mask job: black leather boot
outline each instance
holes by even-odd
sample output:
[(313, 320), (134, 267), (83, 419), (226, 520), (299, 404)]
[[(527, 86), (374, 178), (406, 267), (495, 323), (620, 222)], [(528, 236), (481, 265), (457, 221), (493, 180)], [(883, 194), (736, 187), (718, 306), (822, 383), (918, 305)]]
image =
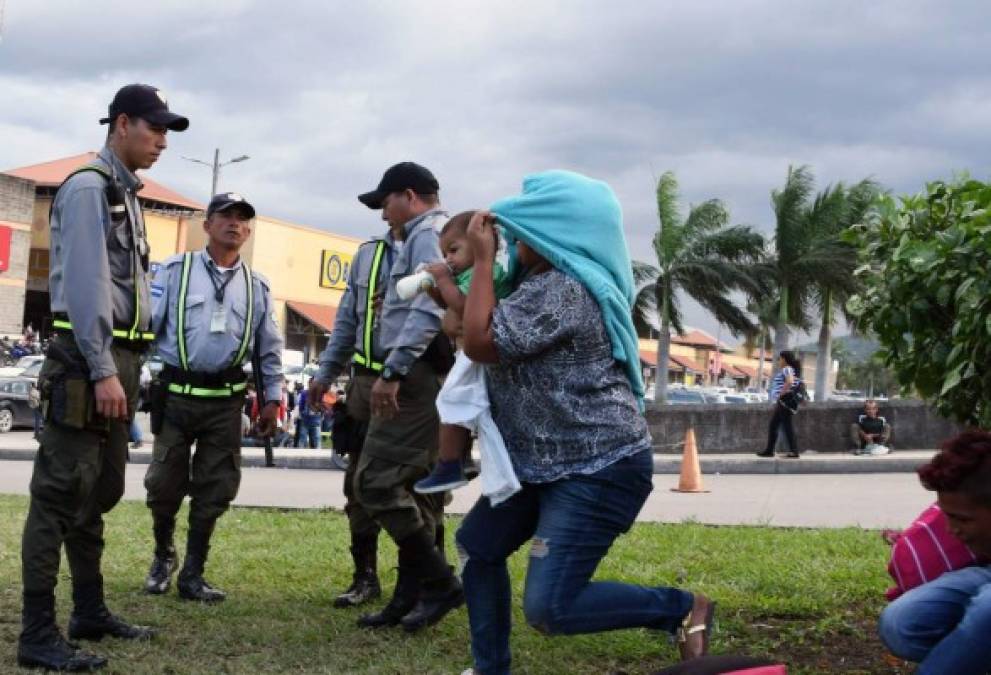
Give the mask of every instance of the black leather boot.
[(19, 666), (29, 668), (41, 668), (49, 670), (76, 672), (96, 670), (105, 667), (108, 659), (80, 650), (77, 646), (67, 642), (55, 625), (55, 605), (54, 594), (48, 592), (36, 594), (25, 592), (23, 597), (22, 622), (22, 632), (18, 641), (17, 660)]
[(416, 561), (415, 569), (421, 585), (420, 597), (416, 605), (400, 620), (406, 632), (414, 632), (438, 622), (450, 611), (464, 604), (465, 598), (461, 584), (436, 546), (435, 534), (425, 527), (416, 533), (399, 542), (400, 551), (408, 550), (410, 557)]
[(335, 598), (333, 605), (338, 608), (354, 607), (365, 603), (381, 596), (381, 588), (377, 573), (377, 547), (378, 539), (377, 535), (352, 535), (352, 541), (351, 552), (354, 563), (354, 571), (352, 584), (348, 589)]
[(420, 587), (413, 560), (410, 556), (410, 550), (399, 549), (398, 558), (398, 576), (393, 595), (388, 604), (378, 612), (364, 615), (358, 619), (357, 623), (360, 627), (369, 628), (389, 627), (398, 625), (403, 617), (413, 609), (417, 603), (419, 597)]
[(188, 534), (186, 554), (183, 567), (179, 573), (177, 585), (179, 596), (184, 599), (211, 603), (225, 600), (226, 594), (221, 590), (213, 587), (202, 577), (210, 546), (209, 543), (212, 532), (208, 531), (191, 529)]
[(175, 524), (174, 518), (160, 518), (156, 517), (153, 529), (156, 546), (153, 559), (145, 583), (145, 592), (152, 594), (163, 594), (167, 592), (171, 584), (171, 579), (176, 570), (177, 564), (177, 557), (173, 539)]
[(73, 586), (74, 608), (69, 622), (68, 633), (70, 639), (82, 639), (98, 641), (106, 636), (134, 640), (150, 639), (154, 634), (154, 630), (148, 626), (131, 625), (111, 613), (105, 605), (102, 578)]

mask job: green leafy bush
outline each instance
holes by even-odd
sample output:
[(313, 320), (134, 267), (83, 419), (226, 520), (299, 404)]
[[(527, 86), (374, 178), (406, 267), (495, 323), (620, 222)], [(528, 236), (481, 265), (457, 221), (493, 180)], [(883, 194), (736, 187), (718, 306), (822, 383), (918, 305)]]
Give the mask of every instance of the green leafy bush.
[(991, 238), (991, 185), (962, 177), (951, 182), (930, 182), (922, 194), (896, 199), (887, 195), (879, 198), (866, 221), (847, 232), (848, 241), (859, 245), (862, 265), (855, 272), (864, 284), (863, 292), (850, 299), (848, 309), (860, 325), (877, 335), (885, 363), (893, 368), (903, 388), (912, 388), (934, 403), (939, 413), (967, 424), (991, 427)]

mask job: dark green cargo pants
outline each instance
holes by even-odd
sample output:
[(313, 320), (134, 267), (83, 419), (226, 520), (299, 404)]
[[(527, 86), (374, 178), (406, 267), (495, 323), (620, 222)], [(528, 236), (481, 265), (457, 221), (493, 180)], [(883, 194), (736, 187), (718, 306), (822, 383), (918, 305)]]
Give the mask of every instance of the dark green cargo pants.
[(348, 463), (344, 479), (345, 512), (349, 520), (349, 528), (352, 535), (358, 537), (377, 537), (381, 528), (362, 506), (355, 493), (354, 479), (360, 460), (364, 437), (367, 432), (367, 425), (370, 418), (370, 391), (378, 376), (365, 374), (355, 374), (350, 381), (347, 392), (347, 415), (365, 427), (365, 433), (361, 433), (362, 442), (349, 452)]
[[(237, 494), (241, 477), (240, 462), (242, 397), (211, 398), (189, 397), (171, 394), (167, 398), (161, 432), (155, 437), (152, 461), (148, 467), (144, 482), (147, 492), (147, 503), (156, 521), (174, 519), (185, 497), (191, 496), (189, 522), (191, 530), (212, 531), (214, 523), (227, 509)], [(190, 451), (194, 441), (196, 445), (195, 454)]]
[[(62, 363), (50, 357), (43, 363), (38, 384), (43, 391), (46, 417), (30, 485), (31, 500), (22, 538), (22, 577), (25, 594), (51, 593), (56, 586), (60, 562), (60, 549), (64, 543), (74, 586), (99, 581), (104, 541), (103, 514), (109, 512), (123, 496), (125, 467), (128, 457), (129, 425), (127, 421), (108, 421), (95, 414), (92, 388)], [(140, 358), (139, 353), (114, 345), (111, 352), (129, 404), (129, 413), (133, 415), (137, 401)], [(64, 353), (83, 362), (72, 336), (62, 335), (54, 339)]]
[(356, 497), (363, 508), (395, 541), (399, 541), (427, 526), (433, 529), (442, 521), (445, 493), (423, 495), (415, 492), (412, 485), (427, 476), (437, 457), (439, 438), (439, 419), (435, 403), (440, 386), (438, 377), (427, 364), (418, 361), (400, 385), (398, 400), (400, 409), (398, 417), (389, 420), (376, 416), (371, 416), (367, 435), (353, 480)]

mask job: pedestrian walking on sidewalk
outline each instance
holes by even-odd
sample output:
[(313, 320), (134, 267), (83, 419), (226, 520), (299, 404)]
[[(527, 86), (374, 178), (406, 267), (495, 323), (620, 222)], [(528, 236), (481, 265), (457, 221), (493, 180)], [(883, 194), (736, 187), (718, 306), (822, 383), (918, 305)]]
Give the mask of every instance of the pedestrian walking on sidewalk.
[(283, 340), (276, 318), (268, 281), (248, 266), (238, 253), (249, 237), (256, 209), (238, 193), (221, 193), (211, 199), (203, 226), (208, 239), (205, 249), (173, 256), (165, 261), (151, 288), (155, 299), (153, 329), (163, 368), (152, 390), (152, 430), (155, 436), (152, 460), (146, 473), (147, 504), (152, 513), (155, 550), (144, 588), (150, 594), (164, 594), (169, 588), (178, 561), (173, 539), (177, 514), (186, 495), (191, 497), (185, 559), (177, 584), (180, 598), (210, 602), (223, 601), (225, 593), (209, 584), (203, 577), (215, 524), (235, 497), (241, 480), (240, 459), (242, 416), (246, 386), (243, 364), (255, 357), (261, 369), (266, 404), (259, 412), (259, 431), (262, 436), (274, 433), (283, 396), (282, 352)]
[(787, 458), (800, 458), (794, 427), (794, 419), (803, 400), (804, 386), (801, 379), (801, 364), (794, 352), (785, 350), (779, 354), (779, 370), (772, 379), (769, 398), (773, 407), (769, 425), (767, 445), (763, 451), (755, 453), (760, 457), (774, 457), (775, 449), (780, 433), (784, 435), (788, 448)]

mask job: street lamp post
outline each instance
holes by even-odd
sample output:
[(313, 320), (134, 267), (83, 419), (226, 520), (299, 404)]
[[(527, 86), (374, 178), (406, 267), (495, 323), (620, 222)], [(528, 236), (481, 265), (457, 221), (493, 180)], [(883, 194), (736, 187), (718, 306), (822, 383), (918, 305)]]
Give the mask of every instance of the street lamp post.
[(231, 159), (225, 162), (220, 162), (219, 157), (219, 148), (216, 147), (212, 163), (198, 159), (184, 156), (182, 158), (188, 161), (198, 163), (211, 168), (212, 172), (212, 181), (210, 198), (217, 194), (217, 190), (220, 170), (222, 167), (232, 163), (242, 162), (251, 158), (245, 154)]

